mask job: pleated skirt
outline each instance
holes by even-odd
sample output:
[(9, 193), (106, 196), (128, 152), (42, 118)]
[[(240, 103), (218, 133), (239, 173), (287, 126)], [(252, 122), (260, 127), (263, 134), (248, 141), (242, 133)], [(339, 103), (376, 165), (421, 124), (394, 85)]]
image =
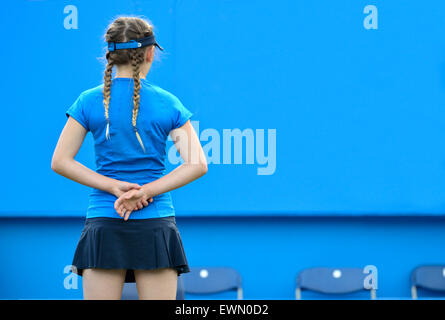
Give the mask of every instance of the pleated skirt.
[(186, 256), (174, 216), (165, 217), (144, 219), (131, 219), (126, 221), (120, 218), (99, 217), (86, 219), (81, 235), (76, 248), (72, 264), (72, 272), (81, 276), (84, 269), (92, 268), (111, 269), (127, 269), (125, 282), (135, 282), (134, 270), (149, 270), (168, 267), (176, 269), (178, 274), (190, 272)]

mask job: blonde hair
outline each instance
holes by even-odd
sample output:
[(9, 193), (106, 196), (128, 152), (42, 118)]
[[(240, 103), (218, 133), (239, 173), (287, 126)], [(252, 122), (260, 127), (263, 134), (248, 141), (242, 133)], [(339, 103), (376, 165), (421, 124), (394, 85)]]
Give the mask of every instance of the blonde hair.
[[(133, 91), (133, 105), (132, 124), (137, 138), (144, 152), (145, 148), (136, 125), (140, 102), (140, 90), (141, 86), (140, 77), (140, 67), (143, 62), (147, 47), (125, 49), (107, 52), (106, 57), (107, 63), (104, 74), (103, 100), (105, 111), (105, 117), (107, 122), (106, 133), (106, 139), (109, 139), (109, 128), (110, 124), (109, 115), (109, 110), (111, 90), (112, 74), (113, 66), (118, 65), (131, 64), (133, 71), (134, 90)], [(109, 26), (105, 34), (105, 41), (110, 42), (128, 42), (128, 41), (147, 37), (153, 34), (153, 27), (146, 21), (137, 17), (119, 17)]]

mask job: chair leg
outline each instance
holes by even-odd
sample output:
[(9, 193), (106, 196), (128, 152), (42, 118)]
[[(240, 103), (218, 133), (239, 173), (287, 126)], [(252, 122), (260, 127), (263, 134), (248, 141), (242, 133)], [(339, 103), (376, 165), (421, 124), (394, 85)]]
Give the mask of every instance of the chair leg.
[(416, 286), (412, 286), (411, 289), (411, 291), (412, 299), (416, 299), (418, 298), (417, 294), (417, 290)]
[(296, 300), (301, 300), (301, 289), (297, 287), (295, 291), (295, 294)]
[(242, 300), (243, 298), (243, 291), (241, 287), (239, 287), (237, 291), (237, 298), (238, 300)]

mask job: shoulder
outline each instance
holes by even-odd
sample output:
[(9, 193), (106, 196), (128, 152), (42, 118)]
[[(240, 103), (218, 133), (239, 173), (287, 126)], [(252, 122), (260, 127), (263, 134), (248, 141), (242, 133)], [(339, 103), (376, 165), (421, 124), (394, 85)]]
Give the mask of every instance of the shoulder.
[(174, 106), (181, 103), (179, 99), (173, 94), (167, 90), (156, 85), (152, 84), (147, 84), (147, 87), (151, 90), (156, 93), (156, 94), (166, 105), (170, 106)]
[(80, 93), (80, 97), (82, 101), (86, 102), (97, 99), (98, 98), (102, 99), (103, 95), (103, 84), (98, 85), (98, 86), (91, 88), (85, 90)]
[(165, 107), (164, 109), (169, 114), (171, 121), (171, 125), (170, 129), (174, 129), (179, 127), (183, 125), (193, 114), (192, 112), (188, 110), (176, 96), (170, 92), (164, 89), (157, 86), (151, 85), (152, 89), (156, 91), (161, 98), (166, 102), (164, 103)]

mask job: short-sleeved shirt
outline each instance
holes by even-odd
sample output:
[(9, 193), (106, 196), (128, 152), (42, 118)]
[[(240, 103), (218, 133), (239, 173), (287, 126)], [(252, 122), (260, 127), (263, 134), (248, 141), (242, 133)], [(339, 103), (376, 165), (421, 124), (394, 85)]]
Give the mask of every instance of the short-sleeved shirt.
[[(106, 128), (107, 124), (103, 100), (103, 84), (83, 92), (66, 112), (67, 117), (71, 116), (93, 135), (95, 152), (96, 172), (108, 177), (141, 185), (151, 182), (163, 176), (165, 172), (166, 144), (170, 131), (183, 125), (189, 120), (192, 114), (173, 94), (159, 87), (149, 83), (146, 79), (141, 79), (140, 98), (140, 104), (136, 124), (137, 129), (145, 149), (145, 153), (137, 138), (132, 124), (133, 104), (133, 86), (134, 82), (132, 78), (112, 78), (109, 108), (109, 140), (106, 139)], [(116, 196), (107, 192), (93, 188), (89, 196), (89, 205), (86, 213), (87, 218), (102, 217), (120, 218), (114, 207)], [(143, 219), (170, 216), (175, 215), (171, 194), (168, 192), (154, 197), (152, 203), (142, 209), (135, 211), (130, 215), (130, 219)]]

